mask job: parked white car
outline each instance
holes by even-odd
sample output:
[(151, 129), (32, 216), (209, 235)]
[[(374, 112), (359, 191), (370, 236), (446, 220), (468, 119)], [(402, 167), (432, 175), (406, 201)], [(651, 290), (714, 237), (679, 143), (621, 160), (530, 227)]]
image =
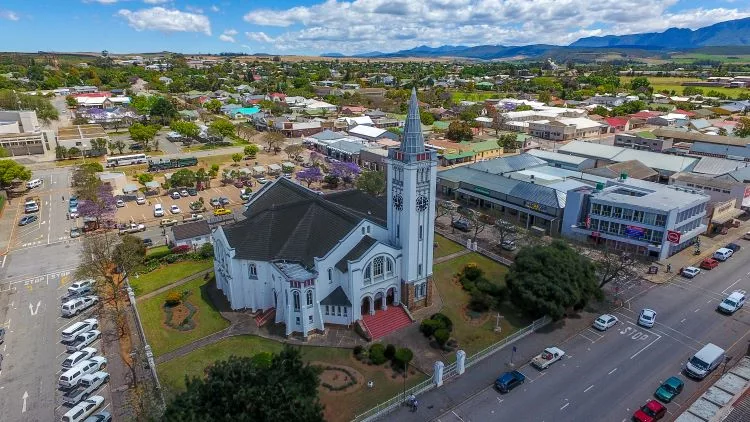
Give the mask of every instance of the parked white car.
[(98, 321), (95, 317), (81, 321), (77, 322), (69, 326), (62, 331), (61, 336), (61, 342), (68, 343), (74, 341), (78, 335), (83, 333), (87, 331), (93, 330), (98, 328)]
[(116, 207), (121, 208), (121, 207), (125, 207), (125, 203), (122, 199), (118, 199), (116, 202)]
[(653, 310), (648, 308), (644, 308), (641, 312), (639, 316), (638, 323), (640, 325), (647, 328), (651, 328), (654, 326), (657, 313)]
[(92, 356), (91, 358), (79, 363), (76, 367), (80, 369), (84, 374), (92, 374), (106, 368), (107, 363), (107, 359), (102, 356)]
[(601, 331), (604, 331), (618, 323), (618, 319), (614, 316), (610, 314), (603, 314), (594, 321), (593, 327)]
[(68, 352), (74, 352), (79, 351), (95, 342), (95, 341), (101, 337), (101, 332), (98, 330), (91, 330), (77, 336), (75, 340), (69, 344), (66, 348)]
[(76, 281), (70, 285), (67, 289), (69, 293), (74, 294), (80, 294), (84, 292), (90, 292), (93, 288), (95, 281), (94, 279), (85, 279)]
[(145, 204), (146, 202), (146, 198), (141, 196), (137, 196), (135, 202), (136, 200), (136, 204), (141, 205)]
[(104, 402), (104, 397), (97, 395), (83, 401), (64, 414), (61, 420), (63, 422), (81, 422), (96, 411)]
[(701, 271), (699, 268), (694, 267), (690, 266), (692, 267), (687, 267), (683, 269), (681, 275), (687, 278), (693, 278), (698, 275)]
[(170, 212), (173, 214), (177, 214), (181, 213), (181, 210), (177, 205), (173, 204), (170, 208)]
[(84, 361), (97, 355), (98, 352), (96, 348), (90, 347), (86, 347), (81, 350), (70, 355), (62, 362), (62, 368), (67, 369), (71, 368), (83, 362)]
[(154, 205), (154, 217), (163, 217), (164, 215), (164, 210), (162, 206), (162, 205), (157, 203), (157, 204)]

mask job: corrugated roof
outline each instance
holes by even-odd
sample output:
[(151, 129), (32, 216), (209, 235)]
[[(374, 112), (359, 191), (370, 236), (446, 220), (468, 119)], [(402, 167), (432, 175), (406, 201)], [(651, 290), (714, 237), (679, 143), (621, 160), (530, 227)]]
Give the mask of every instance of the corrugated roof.
[(348, 307), (352, 305), (346, 294), (341, 286), (339, 286), (334, 290), (325, 298), (321, 301), (321, 305), (328, 306), (344, 306)]
[(622, 151), (622, 148), (608, 145), (604, 145), (595, 143), (578, 141), (573, 141), (557, 149), (562, 153), (576, 155), (585, 157), (609, 159), (611, 160)]
[(561, 202), (558, 197), (557, 192), (555, 189), (549, 187), (531, 183), (520, 182), (514, 187), (509, 194), (510, 195), (526, 201), (532, 202), (554, 208), (564, 208), (564, 201)]
[(547, 161), (551, 161), (571, 164), (575, 165), (579, 165), (585, 162), (589, 158), (574, 156), (576, 155), (565, 154), (549, 151), (538, 149), (532, 149), (526, 152), (529, 154)]
[(542, 159), (529, 154), (521, 154), (518, 155), (493, 159), (477, 163), (470, 165), (471, 168), (489, 173), (498, 174), (526, 169), (538, 166), (548, 165), (546, 161)]
[(621, 162), (635, 160), (639, 161), (652, 169), (674, 172), (684, 171), (694, 165), (698, 160), (697, 158), (669, 155), (655, 152), (625, 148), (579, 141), (573, 141), (560, 148), (560, 151), (580, 156), (587, 157), (610, 160), (616, 162)]
[(211, 232), (210, 226), (206, 220), (200, 220), (198, 221), (175, 225), (172, 228), (173, 235), (176, 240), (181, 240), (190, 239), (196, 237), (209, 235)]
[(710, 155), (721, 155), (730, 157), (734, 156), (735, 157), (750, 158), (750, 148), (744, 146), (726, 145), (716, 144), (699, 141), (695, 141), (691, 146), (689, 151), (692, 153)]
[(746, 167), (748, 165), (743, 161), (731, 160), (715, 157), (702, 157), (692, 170), (693, 173), (696, 173), (712, 175), (720, 175), (728, 173), (742, 167)]

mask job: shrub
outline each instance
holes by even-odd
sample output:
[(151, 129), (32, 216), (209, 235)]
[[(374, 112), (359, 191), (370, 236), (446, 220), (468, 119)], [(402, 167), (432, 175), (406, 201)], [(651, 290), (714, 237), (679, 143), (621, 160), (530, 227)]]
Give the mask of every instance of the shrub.
[(447, 329), (442, 328), (436, 331), (435, 330), (434, 336), (437, 343), (442, 347), (444, 347), (447, 341), (448, 341), (450, 337), (450, 333)]
[(174, 247), (170, 251), (174, 254), (179, 254), (183, 253), (190, 252), (192, 248), (191, 247), (190, 245), (182, 245)]
[(385, 350), (384, 346), (378, 343), (371, 346), (369, 350), (369, 356), (372, 363), (376, 365), (380, 365), (386, 362), (387, 360), (384, 354)]
[(485, 293), (478, 290), (475, 290), (470, 293), (470, 300), (468, 305), (469, 309), (470, 309), (476, 312), (484, 312), (490, 309), (493, 304), (493, 297)]
[(214, 246), (209, 243), (205, 243), (200, 247), (198, 252), (201, 258), (209, 258), (214, 256), (214, 252), (213, 247)]
[(359, 356), (363, 351), (364, 350), (363, 346), (359, 345), (358, 345), (354, 347), (353, 352), (355, 356)]
[(168, 263), (171, 263), (169, 264), (176, 262), (179, 258), (179, 256), (174, 254), (169, 254), (171, 255), (166, 256), (164, 260)]
[(182, 298), (182, 294), (176, 291), (172, 291), (167, 294), (165, 302), (167, 306), (171, 306), (170, 307), (178, 305), (181, 302)]
[(385, 357), (389, 360), (393, 360), (396, 350), (395, 346), (392, 344), (388, 344), (385, 349), (384, 354)]
[(483, 270), (478, 267), (476, 263), (468, 263), (463, 270), (463, 276), (469, 280), (474, 281), (483, 275)]
[(148, 254), (147, 259), (149, 261), (158, 261), (169, 255), (173, 253), (169, 250), (162, 250), (151, 253)]
[(413, 352), (408, 348), (399, 348), (395, 353), (393, 361), (396, 367), (403, 370), (407, 368), (408, 363), (413, 359)]
[(443, 328), (446, 328), (450, 333), (452, 330), (453, 326), (452, 322), (449, 317), (441, 313), (435, 313), (437, 314), (433, 314), (430, 318), (441, 322), (443, 326)]
[(436, 320), (430, 319), (424, 319), (420, 325), (420, 330), (427, 338), (433, 335), (435, 331), (441, 328), (444, 328), (441, 322)]

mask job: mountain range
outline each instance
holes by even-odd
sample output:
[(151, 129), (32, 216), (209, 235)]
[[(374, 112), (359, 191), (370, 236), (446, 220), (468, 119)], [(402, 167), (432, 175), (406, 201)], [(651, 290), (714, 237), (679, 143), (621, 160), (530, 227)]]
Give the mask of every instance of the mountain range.
[[(424, 45), (410, 49), (387, 53), (377, 51), (354, 55), (353, 57), (383, 58), (410, 57), (435, 58), (440, 57), (453, 57), (486, 60), (535, 58), (545, 56), (559, 57), (574, 54), (598, 54), (603, 49), (616, 49), (622, 53), (650, 51), (656, 53), (674, 50), (683, 50), (712, 46), (750, 46), (750, 17), (722, 22), (695, 30), (680, 28), (670, 28), (663, 32), (622, 35), (612, 35), (582, 38), (566, 46), (539, 44), (520, 46), (486, 45), (472, 46), (459, 46), (445, 45), (437, 47), (431, 47)], [(325, 57), (344, 57), (339, 53), (326, 53)]]

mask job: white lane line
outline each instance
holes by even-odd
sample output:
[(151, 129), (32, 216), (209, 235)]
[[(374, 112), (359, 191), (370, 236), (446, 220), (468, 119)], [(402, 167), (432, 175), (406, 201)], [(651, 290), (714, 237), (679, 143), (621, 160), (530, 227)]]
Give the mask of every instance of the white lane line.
[(680, 322), (681, 323), (683, 323), (686, 319), (687, 318), (683, 318)]
[(657, 341), (661, 339), (662, 336), (655, 334), (658, 338), (654, 339), (652, 342), (647, 345), (630, 357), (630, 359), (632, 359), (639, 355), (642, 352), (652, 345)]
[(4, 268), (5, 263), (6, 261), (7, 255), (4, 255), (2, 261), (2, 265), (1, 263), (0, 268)]
[(594, 387), (594, 385), (592, 385), (590, 386), (584, 390), (584, 394), (585, 393), (587, 392)]
[(464, 422), (464, 420), (454, 411), (451, 412), (457, 417), (455, 418), (457, 418), (462, 422)]
[(709, 300), (705, 303), (710, 304), (711, 302), (711, 300)]
[(569, 406), (570, 403), (567, 403), (560, 408), (561, 411), (565, 409), (565, 408)]
[(695, 313), (699, 312), (700, 308), (698, 308), (694, 310), (694, 314)]
[(613, 374), (616, 370), (617, 372), (617, 368), (615, 368), (611, 370), (608, 374), (609, 375)]
[[(727, 288), (722, 291), (722, 294), (724, 294), (736, 284), (740, 282), (742, 280), (740, 279), (739, 279), (733, 283), (727, 287)], [(747, 274), (750, 276), (750, 273)]]

